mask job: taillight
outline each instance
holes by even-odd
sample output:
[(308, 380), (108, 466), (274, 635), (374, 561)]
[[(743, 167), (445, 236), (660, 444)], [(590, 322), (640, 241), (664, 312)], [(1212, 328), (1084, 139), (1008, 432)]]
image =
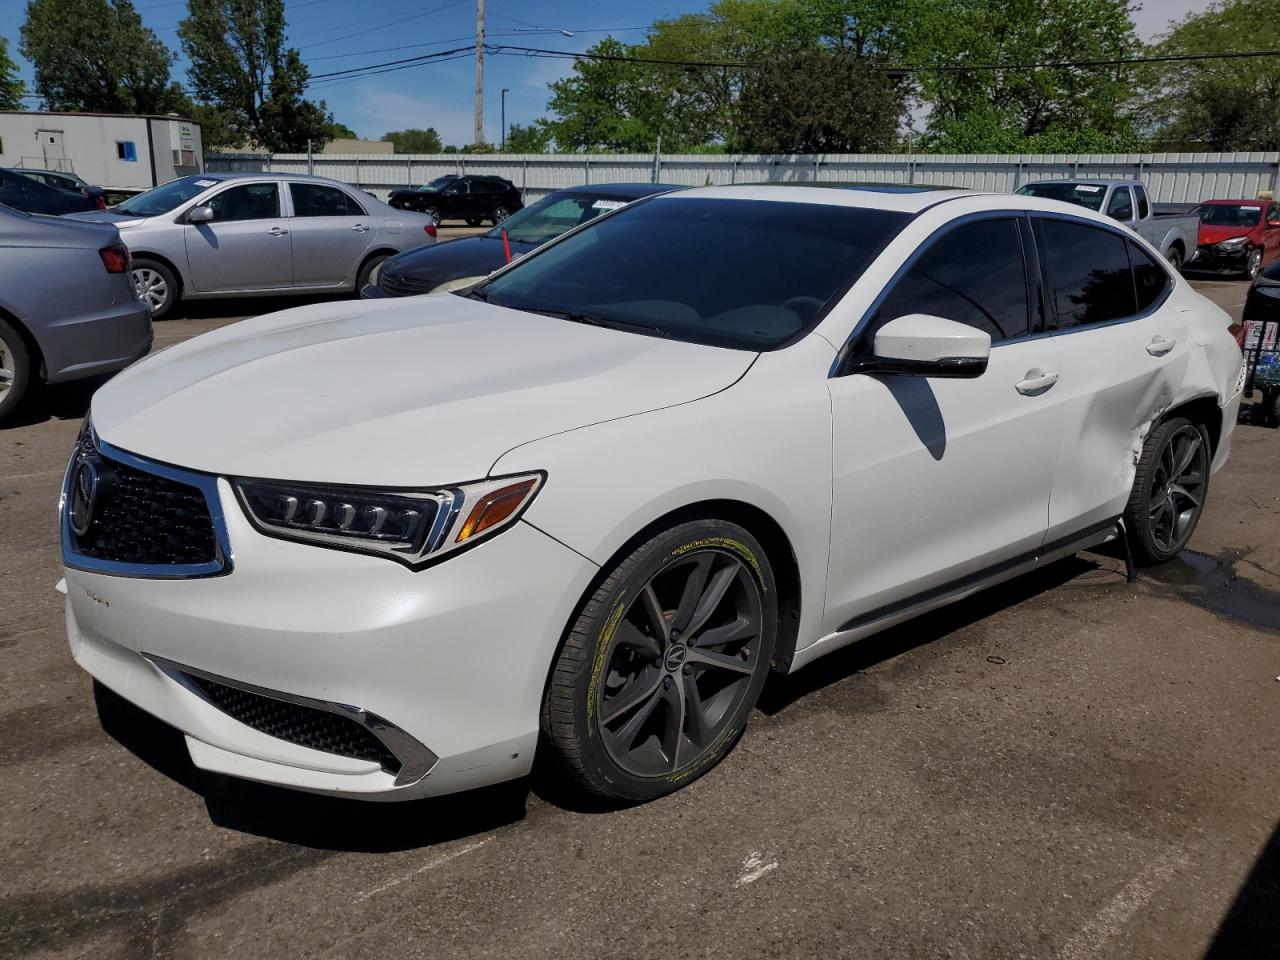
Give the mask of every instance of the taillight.
[(108, 273), (125, 273), (130, 269), (131, 257), (128, 249), (122, 241), (100, 249), (99, 253)]
[(437, 227), (433, 222), (424, 226), (424, 231), (433, 238), (437, 238)]
[(99, 195), (96, 199), (96, 208), (99, 210), (103, 210), (107, 209), (104, 198), (103, 196)]

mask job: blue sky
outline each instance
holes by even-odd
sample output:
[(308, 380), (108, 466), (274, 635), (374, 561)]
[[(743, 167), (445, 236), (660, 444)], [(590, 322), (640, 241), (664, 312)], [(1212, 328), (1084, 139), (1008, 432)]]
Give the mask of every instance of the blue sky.
[[(475, 42), (475, 1), (463, 0), (286, 0), (290, 44), (299, 48), (313, 75), (453, 48)], [(376, 76), (317, 82), (308, 95), (325, 100), (337, 118), (365, 137), (376, 138), (388, 130), (434, 126), (448, 144), (471, 142), (475, 59), (465, 56)], [(489, 42), (575, 51), (584, 50), (611, 32), (622, 40), (635, 41), (653, 20), (706, 9), (710, 0), (486, 0), (486, 31)], [(507, 123), (527, 123), (545, 113), (548, 82), (571, 73), (571, 61), (510, 56), (487, 56), (485, 62), (485, 130), (487, 139), (497, 141), (500, 131), (500, 90), (507, 87)], [(135, 0), (136, 7), (161, 40), (179, 51), (175, 28), (186, 12), (186, 0)], [(1209, 0), (1148, 0), (1135, 19), (1144, 39), (1158, 33), (1170, 19), (1206, 7)], [(31, 85), (31, 68), (17, 56), (18, 31), (26, 11), (24, 0), (0, 0), (0, 29), (22, 69), (22, 78)], [(173, 75), (185, 83), (185, 63), (180, 59)]]

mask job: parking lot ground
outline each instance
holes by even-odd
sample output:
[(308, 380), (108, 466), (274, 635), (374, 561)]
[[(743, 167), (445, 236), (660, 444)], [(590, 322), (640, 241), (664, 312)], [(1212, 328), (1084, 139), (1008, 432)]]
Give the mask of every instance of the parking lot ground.
[[(1085, 553), (854, 646), (792, 677), (772, 680), (739, 748), (713, 773), (663, 801), (620, 811), (585, 809), (539, 778), (470, 795), (403, 805), (372, 805), (301, 795), (210, 776), (192, 768), (178, 734), (95, 687), (71, 661), (64, 638), (54, 523), (57, 484), (90, 392), (84, 388), (52, 391), (0, 440), (0, 957), (670, 957), (1275, 958), (1280, 940), (1280, 768), (1280, 432), (1242, 425), (1187, 557), (1126, 583), (1118, 557)], [(160, 324), (158, 346), (231, 320), (214, 312)], [(1203, 288), (1237, 314), (1245, 286), (1223, 281)]]

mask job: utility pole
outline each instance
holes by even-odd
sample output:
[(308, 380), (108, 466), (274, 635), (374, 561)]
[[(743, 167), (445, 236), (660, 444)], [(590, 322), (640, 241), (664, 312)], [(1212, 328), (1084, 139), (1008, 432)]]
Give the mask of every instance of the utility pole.
[(505, 147), (507, 128), (505, 120), (505, 96), (509, 92), (509, 88), (501, 88), (501, 150), (505, 153)]
[(483, 122), (483, 59), (484, 37), (484, 0), (477, 0), (476, 41), (475, 81), (474, 132), (474, 143), (478, 145), (484, 143)]

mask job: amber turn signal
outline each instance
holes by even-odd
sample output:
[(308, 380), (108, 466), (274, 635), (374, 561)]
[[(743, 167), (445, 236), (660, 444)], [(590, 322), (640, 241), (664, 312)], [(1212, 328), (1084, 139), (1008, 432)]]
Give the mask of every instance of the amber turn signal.
[(506, 521), (522, 506), (538, 483), (538, 478), (528, 478), (490, 492), (481, 497), (475, 504), (454, 541), (460, 543)]

